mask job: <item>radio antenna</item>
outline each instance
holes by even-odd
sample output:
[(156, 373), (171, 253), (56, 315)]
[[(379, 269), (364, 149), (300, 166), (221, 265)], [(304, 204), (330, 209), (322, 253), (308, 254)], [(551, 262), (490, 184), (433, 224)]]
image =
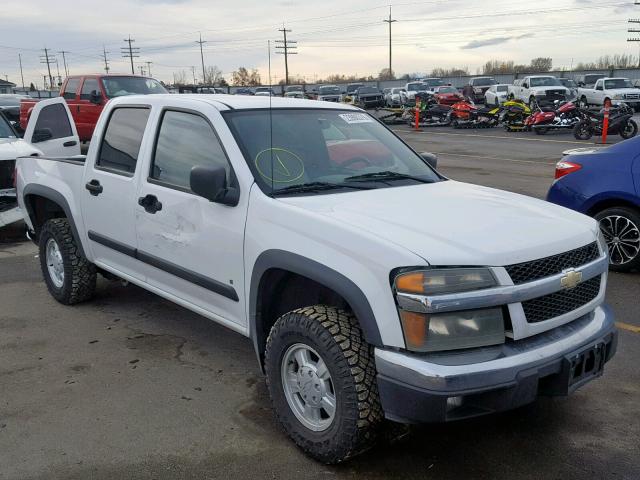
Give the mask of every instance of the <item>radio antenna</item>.
[(271, 57), (270, 40), (268, 40), (268, 65), (269, 87), (269, 120), (270, 142), (270, 150), (271, 172), (271, 183), (272, 189), (271, 191), (272, 197), (274, 192), (274, 180), (275, 172), (274, 174), (273, 143), (273, 136), (272, 113), (272, 96), (273, 90), (271, 72)]

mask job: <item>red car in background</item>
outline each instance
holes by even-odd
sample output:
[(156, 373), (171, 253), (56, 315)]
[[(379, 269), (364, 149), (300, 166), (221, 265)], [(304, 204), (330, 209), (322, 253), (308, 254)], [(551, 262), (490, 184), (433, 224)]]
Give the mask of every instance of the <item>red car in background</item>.
[[(169, 93), (156, 79), (133, 75), (115, 75), (93, 75), (71, 76), (66, 79), (61, 88), (60, 94), (66, 101), (74, 119), (80, 141), (89, 141), (101, 112), (109, 99), (121, 96), (139, 94)], [(25, 130), (32, 110), (38, 100), (32, 99), (26, 99), (20, 101), (20, 127)]]
[(453, 86), (442, 86), (434, 88), (434, 97), (439, 104), (451, 106), (459, 102), (464, 99), (463, 95)]

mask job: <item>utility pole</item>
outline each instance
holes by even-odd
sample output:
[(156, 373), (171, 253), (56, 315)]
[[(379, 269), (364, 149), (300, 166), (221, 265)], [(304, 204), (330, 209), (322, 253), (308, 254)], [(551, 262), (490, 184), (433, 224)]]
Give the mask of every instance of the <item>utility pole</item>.
[[(627, 21), (631, 24), (636, 24), (636, 25), (640, 24), (640, 19), (630, 19)], [(640, 37), (636, 37), (634, 38), (628, 38), (627, 42), (640, 42)], [(630, 33), (640, 33), (640, 29), (635, 28), (629, 28), (628, 31)], [(638, 63), (639, 61), (638, 68), (640, 68), (640, 55), (639, 53)], [(635, 3), (635, 5), (640, 5), (640, 3)]]
[(141, 65), (138, 67), (140, 71), (140, 75), (143, 76), (145, 76), (145, 71), (143, 66)]
[(19, 59), (19, 63), (21, 76), (22, 86), (23, 90), (25, 88), (24, 79), (22, 62), (21, 58), (21, 54), (19, 53), (18, 55)]
[(389, 35), (389, 67), (388, 65), (390, 80), (392, 76), (392, 23), (397, 22), (397, 20), (392, 19), (391, 10), (391, 6), (389, 6), (389, 15), (388, 19), (384, 19), (383, 22), (388, 23)]
[(128, 38), (123, 41), (128, 43), (128, 47), (122, 47), (121, 49), (123, 58), (129, 58), (131, 65), (131, 73), (135, 75), (134, 63), (133, 58), (139, 58), (140, 49), (137, 47), (132, 47), (132, 43), (136, 41), (130, 37), (130, 34)]
[(194, 87), (197, 83), (196, 82), (196, 78), (195, 71), (196, 67), (195, 66), (191, 66), (192, 73), (193, 77), (193, 81)]
[(104, 69), (106, 74), (108, 74), (110, 69), (107, 56), (107, 52), (105, 47), (103, 45), (103, 55), (102, 55), (104, 63)]
[(65, 75), (67, 78), (69, 75), (69, 73), (66, 60), (66, 54), (70, 52), (66, 51), (62, 50), (62, 51), (57, 52), (61, 54), (62, 54), (63, 59), (63, 63), (64, 67)]
[(151, 71), (151, 64), (154, 63), (150, 61), (146, 61), (145, 63), (147, 66), (147, 73), (150, 78), (152, 76)]
[(60, 87), (62, 83), (60, 74), (59, 63), (57, 57), (55, 60), (57, 73), (58, 83), (58, 84)]
[(203, 54), (203, 44), (208, 42), (206, 40), (202, 40), (202, 38), (201, 33), (200, 33), (198, 42), (196, 41), (200, 46), (201, 59), (203, 76), (203, 85), (206, 84), (206, 73)]
[(54, 61), (49, 55), (49, 51), (46, 47), (42, 50), (44, 51), (44, 55), (40, 57), (40, 63), (46, 64), (47, 66), (49, 81), (49, 85), (51, 89), (53, 86), (53, 77), (51, 73), (51, 64), (55, 62)]
[(275, 40), (277, 52), (275, 53), (284, 55), (285, 65), (285, 85), (289, 85), (288, 55), (292, 55), (297, 54), (297, 52), (291, 50), (297, 49), (297, 41), (287, 40), (287, 34), (293, 31), (285, 28), (283, 23), (283, 28), (278, 30), (283, 33), (283, 40)]

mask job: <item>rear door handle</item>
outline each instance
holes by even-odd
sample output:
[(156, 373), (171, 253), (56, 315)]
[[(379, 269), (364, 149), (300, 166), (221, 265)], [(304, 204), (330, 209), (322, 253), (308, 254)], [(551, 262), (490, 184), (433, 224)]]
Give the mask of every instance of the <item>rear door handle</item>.
[(101, 186), (99, 181), (93, 178), (90, 182), (86, 183), (85, 188), (89, 191), (91, 195), (96, 196), (97, 196), (103, 192), (103, 187)]
[(74, 140), (72, 140), (63, 143), (63, 147), (70, 147), (78, 145), (76, 144), (78, 143)]
[(147, 194), (147, 195), (138, 199), (138, 204), (144, 208), (147, 213), (155, 214), (162, 209), (162, 204), (155, 195)]

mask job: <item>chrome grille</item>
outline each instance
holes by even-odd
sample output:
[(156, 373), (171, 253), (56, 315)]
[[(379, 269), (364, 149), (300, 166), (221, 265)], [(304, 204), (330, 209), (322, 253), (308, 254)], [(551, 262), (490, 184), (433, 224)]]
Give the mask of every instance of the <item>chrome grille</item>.
[(515, 285), (524, 283), (560, 273), (565, 269), (578, 267), (597, 259), (600, 255), (597, 243), (594, 242), (583, 247), (563, 253), (528, 262), (510, 265), (505, 267)]
[(577, 309), (595, 299), (599, 293), (601, 281), (601, 276), (599, 275), (578, 285), (578, 286), (572, 289), (563, 290), (547, 295), (530, 300), (522, 302), (522, 306), (528, 323), (536, 323), (551, 319), (570, 312)]
[(640, 97), (640, 95), (638, 94), (625, 94), (625, 99), (639, 99)]

